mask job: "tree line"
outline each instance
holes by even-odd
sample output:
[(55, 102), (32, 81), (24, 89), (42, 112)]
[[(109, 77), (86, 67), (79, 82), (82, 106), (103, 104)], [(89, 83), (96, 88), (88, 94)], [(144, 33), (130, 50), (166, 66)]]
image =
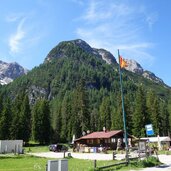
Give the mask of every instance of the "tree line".
[[(121, 97), (119, 80), (118, 65), (116, 64), (107, 65), (101, 58), (89, 53), (83, 49), (73, 45), (72, 43), (62, 43), (48, 54), (55, 58), (31, 70), (28, 74), (17, 79), (13, 82), (6, 86), (0, 86), (0, 139), (22, 139), (26, 142), (32, 140), (44, 144), (52, 142), (71, 142), (73, 134), (78, 138), (87, 132), (101, 131), (104, 126), (108, 130), (114, 130), (123, 129), (123, 124), (121, 102)], [(169, 135), (171, 131), (171, 93), (170, 89), (164, 85), (157, 84), (136, 74), (123, 70), (123, 82), (125, 106), (128, 133), (138, 137), (145, 137), (145, 124), (153, 124), (154, 131), (155, 135)], [(59, 56), (57, 59), (55, 56)]]
[[(81, 80), (74, 90), (69, 90), (49, 101), (45, 98), (41, 98), (36, 101), (34, 105), (30, 105), (28, 94), (24, 92), (19, 93), (14, 100), (6, 98), (1, 95), (0, 102), (0, 139), (22, 139), (26, 142), (29, 142), (30, 140), (38, 142), (42, 144), (47, 144), (51, 142), (71, 142), (73, 134), (78, 138), (87, 132), (101, 131), (104, 126), (108, 130), (114, 130), (123, 129), (123, 124), (120, 92), (107, 91), (107, 89), (102, 88), (98, 91), (94, 89), (88, 89), (84, 80)], [(153, 126), (155, 135), (165, 136), (169, 135), (171, 128), (171, 103), (164, 100), (157, 96), (153, 90), (147, 91), (142, 86), (139, 86), (135, 94), (131, 94), (128, 90), (124, 95), (125, 101), (125, 109), (128, 133), (138, 137), (146, 137), (145, 126), (147, 124), (152, 124)]]

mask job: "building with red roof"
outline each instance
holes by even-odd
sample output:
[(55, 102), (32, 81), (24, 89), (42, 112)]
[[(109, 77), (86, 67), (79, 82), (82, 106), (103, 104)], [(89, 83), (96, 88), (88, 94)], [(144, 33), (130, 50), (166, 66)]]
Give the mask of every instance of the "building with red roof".
[(124, 138), (124, 132), (121, 130), (114, 130), (112, 131), (107, 131), (93, 132), (84, 136), (81, 137), (75, 140), (74, 143), (78, 151), (79, 148), (80, 150), (80, 147), (103, 147), (103, 148), (115, 150), (120, 146), (120, 148), (124, 148), (125, 147)]

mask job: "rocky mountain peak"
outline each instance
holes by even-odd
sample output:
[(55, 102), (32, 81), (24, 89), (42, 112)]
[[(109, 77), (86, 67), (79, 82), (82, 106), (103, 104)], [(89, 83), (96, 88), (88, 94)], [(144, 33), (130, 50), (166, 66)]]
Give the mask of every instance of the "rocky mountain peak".
[(153, 73), (149, 71), (144, 71), (142, 75), (146, 78), (151, 80), (157, 83), (164, 83), (163, 80), (158, 77)]
[(125, 69), (132, 72), (143, 76), (143, 77), (153, 81), (157, 83), (162, 83), (162, 84), (164, 83), (163, 80), (158, 77), (153, 73), (149, 71), (143, 69), (142, 67), (139, 63), (134, 60), (130, 59), (126, 59), (128, 65)]
[(7, 63), (0, 60), (0, 84), (5, 85), (3, 84), (7, 84), (11, 82), (18, 77), (22, 75), (27, 74), (28, 70), (26, 69), (25, 69), (17, 63), (15, 62), (11, 63)]
[(102, 49), (93, 48), (88, 44), (84, 41), (80, 39), (75, 40), (71, 41), (72, 42), (76, 45), (83, 49), (84, 50), (89, 53), (93, 53), (92, 54), (97, 56), (98, 57), (99, 57), (105, 61), (107, 61), (105, 62), (109, 64), (113, 63), (117, 63), (115, 58), (109, 51)]
[[(71, 46), (72, 49), (73, 47), (73, 45), (78, 47), (82, 49), (86, 52), (104, 60), (106, 63), (111, 64), (117, 64), (115, 57), (108, 51), (104, 49), (99, 49), (91, 47), (89, 44), (84, 41), (80, 39), (75, 39), (77, 40), (65, 41), (64, 41), (60, 43), (55, 47), (51, 50), (45, 59), (45, 63), (50, 61), (55, 58), (68, 57), (70, 57), (70, 52), (67, 50), (71, 49), (67, 47)], [(157, 83), (163, 83), (163, 81), (159, 78), (155, 76), (156, 75), (148, 71), (145, 71), (139, 63), (134, 60), (130, 59), (127, 59), (128, 66), (125, 69), (132, 72), (140, 75)]]
[(93, 50), (89, 44), (84, 41), (80, 39), (75, 39), (77, 40), (72, 40), (71, 43), (72, 43), (77, 46), (78, 46), (83, 49), (87, 52), (92, 52)]
[(130, 59), (125, 60), (127, 61), (128, 65), (126, 68), (128, 70), (134, 73), (143, 74), (143, 69), (139, 63), (134, 60)]
[[(82, 49), (86, 52), (96, 56), (102, 59), (107, 63), (109, 64), (113, 63), (117, 63), (115, 57), (108, 51), (103, 49), (99, 49), (93, 48), (87, 43), (84, 41), (80, 39), (76, 39), (76, 40), (67, 41), (59, 43), (56, 47), (51, 50), (45, 59), (45, 62), (52, 61), (50, 60), (54, 58), (65, 57), (65, 50), (58, 47), (62, 45), (60, 44), (67, 45), (72, 44), (76, 46), (77, 46)], [(61, 47), (65, 48), (64, 46)]]

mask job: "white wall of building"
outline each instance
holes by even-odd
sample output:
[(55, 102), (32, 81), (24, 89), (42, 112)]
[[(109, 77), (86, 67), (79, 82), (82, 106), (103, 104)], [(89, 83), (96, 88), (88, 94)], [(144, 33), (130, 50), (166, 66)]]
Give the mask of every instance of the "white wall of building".
[(23, 151), (23, 140), (0, 140), (0, 153), (22, 153)]

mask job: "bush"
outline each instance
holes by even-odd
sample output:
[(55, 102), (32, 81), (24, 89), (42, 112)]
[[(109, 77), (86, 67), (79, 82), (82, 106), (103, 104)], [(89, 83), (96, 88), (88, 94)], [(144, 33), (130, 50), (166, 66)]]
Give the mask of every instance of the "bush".
[(138, 162), (138, 166), (143, 167), (152, 167), (160, 164), (160, 161), (155, 157), (151, 156), (146, 159), (142, 160)]

